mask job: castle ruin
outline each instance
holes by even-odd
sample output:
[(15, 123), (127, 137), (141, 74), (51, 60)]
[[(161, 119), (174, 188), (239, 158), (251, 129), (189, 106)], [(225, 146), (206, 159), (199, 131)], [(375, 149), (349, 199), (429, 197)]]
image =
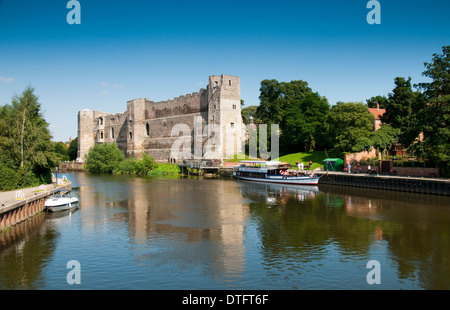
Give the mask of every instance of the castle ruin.
[(78, 112), (78, 161), (85, 162), (85, 156), (95, 144), (115, 142), (127, 157), (138, 157), (144, 152), (152, 156), (159, 162), (177, 162), (183, 159), (213, 159), (222, 160), (228, 156), (242, 152), (242, 126), (240, 88), (240, 77), (227, 75), (215, 76), (209, 76), (209, 82), (207, 88), (194, 93), (178, 97), (171, 100), (156, 102), (146, 99), (134, 99), (127, 102), (127, 111), (115, 114), (87, 109)]

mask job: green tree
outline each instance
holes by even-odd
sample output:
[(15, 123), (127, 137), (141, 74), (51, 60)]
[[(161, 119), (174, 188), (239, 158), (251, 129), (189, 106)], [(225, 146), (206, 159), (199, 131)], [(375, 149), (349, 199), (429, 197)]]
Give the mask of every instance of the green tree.
[(74, 139), (73, 139), (70, 144), (68, 150), (68, 154), (70, 162), (71, 161), (76, 160), (78, 155), (78, 137)]
[(332, 106), (326, 122), (327, 126), (327, 133), (330, 139), (330, 144), (334, 146), (335, 150), (341, 152), (357, 152), (369, 149), (372, 145), (371, 137), (374, 121), (374, 116), (367, 111), (367, 106), (360, 102), (350, 102), (346, 103), (342, 102), (338, 102), (336, 105)]
[(375, 148), (384, 153), (391, 148), (392, 145), (398, 141), (398, 138), (400, 134), (400, 129), (396, 128), (394, 128), (388, 124), (384, 124), (376, 131), (372, 133), (371, 138), (372, 144)]
[(418, 121), (423, 132), (424, 140), (414, 145), (416, 154), (435, 163), (440, 165), (444, 174), (450, 175), (450, 78), (450, 46), (445, 46), (442, 48), (443, 54), (433, 54), (432, 63), (425, 63), (426, 70), (422, 74), (431, 79), (431, 82), (418, 84), (417, 87), (423, 91), (427, 103), (418, 114)]
[(370, 108), (376, 108), (378, 102), (378, 107), (381, 109), (385, 109), (387, 105), (388, 99), (386, 96), (382, 96), (378, 95), (378, 96), (371, 97), (371, 98), (366, 100), (367, 106)]
[(308, 86), (307, 82), (300, 80), (288, 82), (279, 82), (275, 79), (269, 80), (266, 79), (261, 82), (260, 91), (260, 104), (257, 109), (257, 117), (261, 119), (262, 123), (269, 125), (272, 124), (279, 124), (282, 128), (284, 125), (284, 115), (286, 110), (294, 100), (301, 100), (307, 93), (311, 93), (312, 91)]
[[(18, 172), (21, 180), (26, 180), (26, 185), (51, 182), (51, 169), (59, 164), (59, 159), (55, 151), (48, 125), (43, 116), (40, 110), (41, 106), (33, 88), (27, 87), (20, 96), (18, 95), (13, 96), (11, 105), (2, 106), (0, 110), (0, 165), (6, 166)], [(19, 186), (24, 182), (20, 181)]]
[(124, 155), (122, 151), (118, 148), (115, 142), (111, 143), (97, 144), (92, 148), (86, 156), (85, 169), (90, 172), (97, 173), (112, 173), (119, 165), (124, 159)]
[(301, 99), (294, 100), (285, 111), (285, 121), (284, 125), (281, 129), (281, 135), (280, 139), (285, 149), (289, 149), (290, 152), (297, 151), (310, 151), (316, 148), (318, 142), (321, 143), (319, 134), (323, 129), (324, 122), (330, 110), (330, 107), (326, 98), (322, 97), (317, 93), (308, 93)]
[(57, 154), (60, 161), (65, 161), (69, 160), (68, 149), (66, 143), (60, 142), (53, 142), (54, 152)]
[(257, 110), (258, 106), (250, 106), (243, 108), (241, 111), (242, 118), (245, 125), (248, 125), (250, 121), (250, 117), (252, 117), (255, 124), (261, 123), (261, 121), (257, 116)]
[(400, 143), (402, 143), (405, 147), (409, 147), (415, 140), (418, 136), (421, 130), (417, 119), (417, 112), (421, 110), (423, 103), (423, 97), (420, 93), (413, 91), (411, 83), (411, 78), (406, 79), (398, 76), (395, 80), (395, 87), (388, 97), (386, 104), (386, 112), (381, 117), (382, 122), (400, 130), (400, 133), (398, 138)]

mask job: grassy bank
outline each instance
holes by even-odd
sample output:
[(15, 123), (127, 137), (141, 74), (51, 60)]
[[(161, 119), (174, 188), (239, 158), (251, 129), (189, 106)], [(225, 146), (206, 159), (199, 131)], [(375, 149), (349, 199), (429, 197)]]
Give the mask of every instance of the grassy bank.
[(163, 176), (168, 175), (173, 176), (178, 175), (182, 172), (181, 171), (179, 166), (175, 164), (163, 163), (159, 163), (157, 167), (149, 172), (148, 171), (148, 175), (153, 176)]
[[(280, 161), (290, 163), (296, 168), (296, 161), (302, 162), (307, 166), (311, 160), (313, 162), (312, 169), (315, 169), (319, 167), (323, 167), (323, 160), (327, 158), (325, 151), (312, 151), (310, 152), (301, 152), (283, 155), (278, 158), (274, 159), (276, 161)], [(253, 158), (249, 158), (249, 156), (240, 154), (240, 159), (237, 159), (237, 155), (227, 158), (226, 162), (238, 162), (243, 159), (244, 156), (246, 160), (249, 159), (255, 159)], [(331, 152), (328, 152), (328, 158), (337, 157), (337, 156)], [(263, 160), (258, 158), (257, 160)]]
[[(281, 156), (274, 160), (290, 163), (294, 166), (295, 166), (296, 161), (302, 162), (306, 165), (308, 165), (309, 161), (313, 161), (312, 169), (317, 169), (315, 168), (323, 167), (323, 160), (327, 158), (326, 153), (323, 151), (314, 151), (310, 152), (302, 152), (289, 154)], [(328, 152), (328, 157), (333, 157), (333, 155), (329, 153)]]

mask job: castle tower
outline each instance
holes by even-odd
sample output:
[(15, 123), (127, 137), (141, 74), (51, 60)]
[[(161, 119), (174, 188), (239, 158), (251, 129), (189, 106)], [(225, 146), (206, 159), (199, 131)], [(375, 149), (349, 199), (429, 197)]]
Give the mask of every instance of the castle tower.
[(87, 109), (85, 109), (78, 112), (78, 144), (77, 161), (81, 162), (85, 162), (85, 157), (88, 153), (95, 143), (103, 143), (105, 139), (105, 117), (112, 113), (108, 113)]
[(146, 105), (147, 99), (141, 99), (137, 99), (131, 100), (127, 102), (127, 113), (128, 117), (127, 121), (128, 123), (126, 127), (127, 129), (127, 157), (131, 156), (138, 157), (144, 150), (143, 142), (146, 136)]
[(208, 114), (208, 124), (220, 132), (220, 141), (222, 149), (222, 158), (224, 159), (235, 154), (242, 152), (242, 141), (241, 128), (242, 124), (241, 109), (240, 84), (240, 78), (236, 76), (226, 75), (219, 76), (209, 76), (208, 95), (209, 99)]

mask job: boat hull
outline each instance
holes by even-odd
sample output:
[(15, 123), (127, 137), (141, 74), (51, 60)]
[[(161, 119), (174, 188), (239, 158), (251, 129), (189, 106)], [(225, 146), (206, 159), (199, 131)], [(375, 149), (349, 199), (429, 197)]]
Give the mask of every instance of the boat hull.
[(263, 178), (257, 178), (245, 176), (234, 174), (234, 178), (244, 180), (250, 181), (266, 183), (284, 184), (295, 185), (300, 185), (317, 186), (319, 181), (319, 177), (312, 177), (314, 178), (306, 177), (284, 177), (286, 178), (281, 177)]
[(78, 200), (72, 200), (74, 201), (70, 201), (62, 202), (58, 204), (47, 204), (45, 205), (45, 209), (51, 212), (55, 212), (73, 209), (78, 207)]

